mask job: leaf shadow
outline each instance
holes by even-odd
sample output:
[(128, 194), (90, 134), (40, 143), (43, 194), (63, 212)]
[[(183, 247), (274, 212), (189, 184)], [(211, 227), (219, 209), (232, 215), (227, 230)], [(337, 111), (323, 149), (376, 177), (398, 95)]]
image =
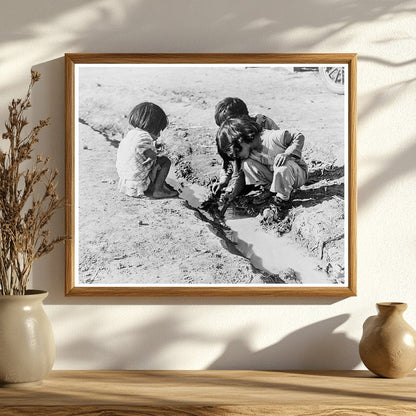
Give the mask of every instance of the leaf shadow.
[(221, 356), (210, 364), (206, 369), (277, 369), (281, 370), (296, 369), (306, 370), (311, 369), (332, 369), (353, 368), (361, 362), (358, 353), (358, 343), (341, 332), (335, 330), (349, 319), (350, 314), (343, 314), (308, 325), (293, 332), (271, 346), (255, 351), (249, 345), (248, 339), (244, 337), (231, 340), (226, 346)]

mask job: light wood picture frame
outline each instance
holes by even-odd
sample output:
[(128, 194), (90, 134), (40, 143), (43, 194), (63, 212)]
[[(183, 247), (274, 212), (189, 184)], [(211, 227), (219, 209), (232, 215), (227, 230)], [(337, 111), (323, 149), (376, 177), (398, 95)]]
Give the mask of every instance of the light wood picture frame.
[[(356, 296), (356, 54), (72, 54), (65, 54), (66, 106), (66, 234), (66, 277), (65, 292), (67, 296), (325, 296), (342, 297)], [(120, 172), (127, 165), (120, 155), (128, 151), (140, 170), (150, 163), (145, 186), (136, 194), (136, 182), (124, 178)], [(274, 187), (277, 165), (294, 165), (288, 203)], [(241, 140), (231, 135), (245, 123), (260, 128), (248, 146), (248, 156), (243, 157)], [(246, 166), (255, 159), (270, 170), (272, 179), (250, 179)], [(149, 113), (150, 102), (166, 116), (168, 124), (159, 137), (153, 130), (155, 113)], [(143, 159), (135, 141), (138, 137), (153, 148), (150, 159)], [(164, 169), (170, 170), (160, 193), (156, 193), (156, 179)], [(249, 115), (236, 115), (234, 106), (242, 102)], [(118, 146), (123, 140), (133, 136), (134, 148)], [(303, 182), (297, 177), (299, 166), (308, 173)], [(223, 183), (226, 169), (234, 172), (231, 181)], [(242, 177), (244, 186), (237, 193), (234, 181)], [(277, 142), (284, 149), (271, 154)], [(276, 161), (282, 151), (285, 155), (282, 163)], [(130, 191), (131, 182), (134, 186), (134, 196)]]

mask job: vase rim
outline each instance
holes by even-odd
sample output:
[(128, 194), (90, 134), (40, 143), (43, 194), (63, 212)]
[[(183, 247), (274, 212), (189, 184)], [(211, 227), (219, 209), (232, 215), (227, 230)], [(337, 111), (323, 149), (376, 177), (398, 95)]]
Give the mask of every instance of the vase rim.
[(376, 304), (380, 311), (380, 309), (386, 310), (389, 309), (394, 309), (402, 311), (406, 310), (408, 306), (407, 303), (401, 302), (380, 302)]
[(17, 299), (15, 300), (21, 299), (21, 300), (29, 298), (38, 298), (41, 300), (45, 299), (48, 295), (48, 292), (44, 290), (29, 289), (27, 289), (24, 295), (0, 295), (0, 300), (3, 299)]

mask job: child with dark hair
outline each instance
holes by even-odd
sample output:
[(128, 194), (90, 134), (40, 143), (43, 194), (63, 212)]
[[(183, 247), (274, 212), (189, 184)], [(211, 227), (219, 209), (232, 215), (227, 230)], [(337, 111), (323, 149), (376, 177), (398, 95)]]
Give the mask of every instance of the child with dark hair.
[(121, 141), (117, 153), (116, 167), (120, 179), (118, 186), (119, 191), (129, 196), (138, 197), (148, 194), (158, 199), (176, 197), (179, 193), (171, 188), (166, 183), (166, 179), (170, 169), (171, 161), (165, 156), (157, 156), (155, 143), (160, 134), (168, 125), (168, 119), (165, 113), (160, 107), (153, 103), (149, 102), (144, 102), (135, 106), (130, 113), (129, 118), (129, 122), (133, 128), (127, 134)]
[(308, 172), (306, 164), (302, 158), (302, 151), (305, 139), (303, 134), (290, 132), (286, 130), (270, 130), (264, 129), (249, 117), (231, 118), (223, 123), (217, 133), (217, 140), (218, 146), (229, 158), (241, 163), (241, 169), (244, 173), (246, 185), (267, 186), (273, 195), (275, 204), (283, 204), (289, 200), (293, 190), (305, 184)]
[[(215, 109), (215, 114), (214, 116), (216, 124), (219, 126), (226, 120), (230, 118), (238, 118), (246, 116), (249, 116), (248, 108), (244, 101), (239, 98), (235, 97), (227, 97), (222, 100), (216, 104)], [(259, 124), (265, 129), (272, 130), (277, 130), (278, 126), (272, 119), (264, 115), (258, 114), (251, 117), (251, 118)]]
[[(227, 97), (216, 104), (214, 117), (216, 124), (220, 127), (224, 121), (230, 118), (248, 117), (264, 128), (270, 130), (278, 130), (279, 128), (277, 124), (270, 118), (264, 115), (260, 114), (250, 117), (247, 106), (244, 101), (236, 97)], [(241, 193), (245, 186), (244, 176), (239, 168), (238, 164), (221, 151), (221, 150), (217, 140), (217, 150), (223, 161), (219, 181), (213, 185), (212, 191), (216, 194), (226, 187), (226, 193), (233, 197)]]

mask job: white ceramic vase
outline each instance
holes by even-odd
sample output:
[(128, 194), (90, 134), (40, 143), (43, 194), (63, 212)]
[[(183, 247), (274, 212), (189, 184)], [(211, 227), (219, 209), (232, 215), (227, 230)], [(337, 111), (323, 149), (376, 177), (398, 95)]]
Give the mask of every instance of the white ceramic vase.
[(34, 290), (28, 290), (25, 295), (12, 295), (0, 296), (0, 386), (5, 387), (21, 386), (39, 384), (48, 374), (52, 368), (55, 358), (55, 346), (51, 324), (43, 308), (42, 301), (47, 297), (48, 293), (44, 291)]

